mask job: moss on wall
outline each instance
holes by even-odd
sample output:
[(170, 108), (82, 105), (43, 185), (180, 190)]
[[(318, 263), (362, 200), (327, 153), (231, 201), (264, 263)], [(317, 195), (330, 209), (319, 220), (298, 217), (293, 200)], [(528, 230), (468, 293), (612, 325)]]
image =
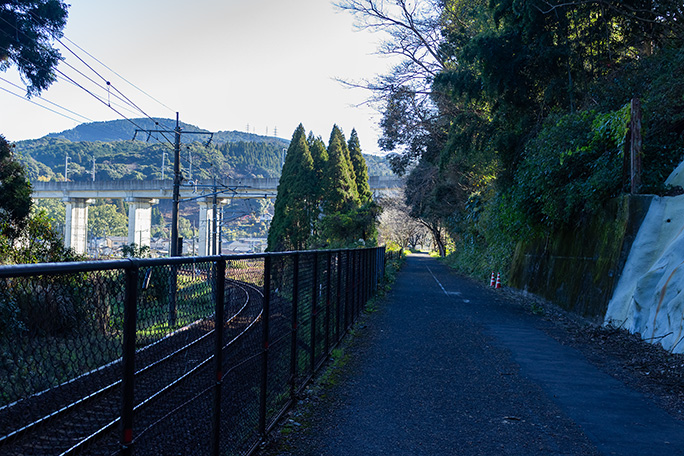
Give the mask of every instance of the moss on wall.
[(634, 238), (653, 198), (646, 195), (631, 196), (625, 195), (610, 201), (601, 212), (572, 228), (567, 228), (540, 240), (522, 240), (517, 245), (510, 273), (510, 284), (548, 299), (567, 310), (589, 317), (603, 318), (609, 301), (625, 262)]

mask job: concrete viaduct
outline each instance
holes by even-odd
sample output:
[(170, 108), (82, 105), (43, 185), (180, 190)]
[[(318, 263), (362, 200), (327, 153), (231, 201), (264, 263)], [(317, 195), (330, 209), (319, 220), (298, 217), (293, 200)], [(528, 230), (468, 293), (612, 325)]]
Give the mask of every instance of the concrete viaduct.
[[(32, 183), (33, 188), (32, 199), (60, 198), (66, 204), (65, 231), (65, 245), (72, 248), (78, 253), (85, 253), (87, 249), (87, 230), (88, 206), (96, 199), (124, 199), (129, 205), (128, 244), (135, 243), (141, 246), (149, 246), (151, 234), (151, 207), (161, 199), (173, 199), (173, 182), (169, 180), (117, 180), (113, 181), (38, 182)], [(242, 179), (230, 179), (188, 182), (181, 186), (181, 202), (194, 200), (200, 205), (199, 241), (199, 255), (208, 255), (211, 251), (212, 230), (214, 218), (221, 208), (229, 203), (231, 198), (276, 198), (279, 178), (246, 178)], [(402, 186), (401, 180), (394, 176), (371, 176), (368, 182), (375, 196), (394, 192)], [(214, 187), (218, 190), (216, 206), (214, 206)]]

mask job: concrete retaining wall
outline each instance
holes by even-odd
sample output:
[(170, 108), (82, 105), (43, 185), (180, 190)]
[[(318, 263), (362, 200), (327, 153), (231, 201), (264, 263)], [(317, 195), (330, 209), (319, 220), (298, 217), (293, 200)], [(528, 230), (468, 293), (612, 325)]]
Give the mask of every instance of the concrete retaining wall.
[(621, 196), (610, 201), (601, 212), (575, 228), (566, 229), (547, 239), (531, 241), (521, 241), (517, 246), (510, 274), (510, 284), (545, 298), (570, 311), (602, 321), (635, 237), (652, 201), (652, 195)]

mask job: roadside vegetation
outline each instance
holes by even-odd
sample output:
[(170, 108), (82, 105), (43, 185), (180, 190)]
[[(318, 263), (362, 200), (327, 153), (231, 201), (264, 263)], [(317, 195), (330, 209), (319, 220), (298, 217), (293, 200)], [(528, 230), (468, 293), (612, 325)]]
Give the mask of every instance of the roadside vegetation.
[[(388, 72), (368, 81), (346, 81), (370, 90), (370, 99), (382, 113), (380, 145), (389, 153), (394, 171), (406, 177), (406, 202), (409, 214), (429, 229), (436, 251), (464, 272), (484, 278), (492, 269), (507, 270), (519, 240), (544, 239), (565, 228), (577, 226), (601, 209), (607, 200), (630, 191), (629, 160), (631, 149), (641, 147), (642, 174), (636, 192), (668, 194), (682, 190), (665, 188), (664, 181), (684, 155), (684, 85), (677, 76), (684, 70), (684, 13), (679, 2), (668, 0), (660, 2), (598, 0), (571, 2), (540, 0), (434, 0), (377, 2), (373, 0), (340, 0), (340, 7), (356, 16), (359, 26), (384, 31), (387, 38), (378, 52), (400, 57), (402, 61)], [(634, 104), (641, 105), (641, 140), (630, 127), (640, 115)]]

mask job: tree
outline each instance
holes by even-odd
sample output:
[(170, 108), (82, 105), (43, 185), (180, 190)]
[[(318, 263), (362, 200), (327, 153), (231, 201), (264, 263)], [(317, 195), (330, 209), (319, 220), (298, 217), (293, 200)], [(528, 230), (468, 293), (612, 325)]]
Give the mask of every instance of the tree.
[(62, 57), (56, 48), (52, 47), (51, 42), (54, 37), (60, 38), (67, 19), (67, 5), (60, 0), (14, 0), (0, 2), (0, 70), (4, 70), (14, 64), (29, 83), (27, 89), (28, 95), (36, 95), (48, 87), (56, 78), (54, 70)]
[(65, 225), (66, 212), (65, 203), (58, 199), (39, 199), (34, 202), (33, 209), (34, 213), (39, 211), (43, 211), (48, 219), (51, 221), (52, 228), (57, 232), (62, 232)]
[(322, 203), (323, 211), (327, 214), (331, 214), (335, 212), (344, 212), (358, 206), (359, 202), (358, 192), (354, 170), (349, 158), (349, 151), (343, 134), (337, 125), (334, 125), (331, 133), (327, 151), (328, 153), (328, 162), (323, 177), (323, 198)]
[[(316, 224), (316, 235), (311, 246), (334, 248), (358, 245), (359, 241), (364, 245), (377, 243), (377, 219), (380, 213), (380, 208), (373, 200), (368, 184), (367, 168), (361, 152), (359, 141), (355, 131), (350, 139), (353, 152), (349, 148), (339, 127), (335, 125), (332, 130), (328, 147), (328, 158), (327, 165), (323, 173), (323, 196), (321, 202), (322, 213)], [(363, 192), (363, 196), (359, 195), (359, 186)], [(355, 172), (354, 160), (359, 173)]]
[(307, 247), (312, 231), (314, 218), (317, 214), (314, 207), (316, 190), (313, 160), (309, 148), (304, 128), (301, 123), (295, 131), (287, 152), (281, 178), (279, 182), (274, 210), (274, 215), (268, 235), (268, 251), (301, 250)]
[(369, 179), (367, 166), (363, 156), (357, 132), (353, 128), (348, 143), (348, 148), (351, 162), (355, 177), (356, 184), (360, 202), (363, 204), (370, 202), (372, 198), (372, 194), (370, 188), (368, 180)]
[(11, 239), (17, 236), (26, 225), (28, 220), (32, 204), (31, 195), (31, 185), (27, 178), (24, 168), (14, 159), (11, 146), (0, 134), (0, 192), (2, 196), (0, 200), (0, 236), (6, 236)]
[(394, 243), (403, 249), (408, 248), (415, 248), (426, 240), (430, 233), (425, 226), (416, 219), (410, 216), (410, 209), (406, 204), (403, 190), (400, 194), (382, 198), (379, 202), (383, 209), (380, 219), (379, 230), (383, 240), (387, 243)]
[(90, 232), (96, 237), (115, 236), (126, 236), (128, 231), (128, 219), (127, 215), (118, 210), (116, 205), (110, 203), (100, 202), (89, 207), (88, 212), (88, 227)]
[(12, 240), (0, 234), (0, 264), (18, 264), (52, 262), (73, 261), (82, 260), (81, 256), (75, 254), (73, 250), (65, 248), (61, 237), (52, 227), (52, 221), (43, 211), (39, 211), (27, 220), (26, 225)]
[(312, 205), (314, 208), (314, 214), (312, 214), (312, 218), (317, 219), (321, 211), (321, 204), (324, 194), (323, 183), (326, 170), (328, 166), (329, 156), (324, 141), (319, 137), (314, 136), (312, 131), (307, 139), (307, 141), (313, 161), (313, 170), (314, 178), (313, 185), (314, 189)]

